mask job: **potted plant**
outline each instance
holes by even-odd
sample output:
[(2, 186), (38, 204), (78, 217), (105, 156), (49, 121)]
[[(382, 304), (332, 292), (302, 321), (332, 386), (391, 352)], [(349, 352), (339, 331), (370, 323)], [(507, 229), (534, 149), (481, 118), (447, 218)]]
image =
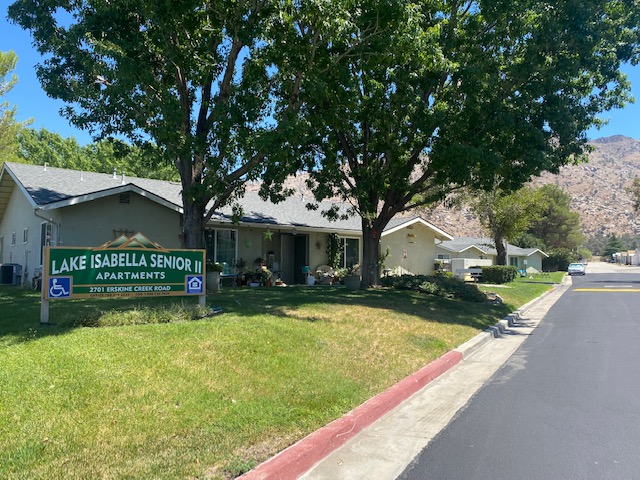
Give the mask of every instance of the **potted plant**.
[(272, 272), (266, 267), (262, 267), (261, 276), (262, 280), (262, 284), (265, 286), (269, 286), (271, 285), (272, 277)]
[(360, 268), (359, 264), (355, 264), (348, 268), (346, 274), (343, 278), (343, 281), (346, 288), (350, 290), (356, 290), (360, 289), (361, 285)]
[(220, 289), (220, 276), (223, 269), (223, 265), (217, 262), (207, 261), (206, 266), (206, 276), (207, 290), (210, 292), (218, 292)]
[(256, 271), (252, 272), (248, 272), (246, 275), (247, 281), (247, 285), (250, 287), (258, 287), (262, 285), (262, 272), (260, 271)]
[(237, 282), (238, 286), (246, 286), (250, 278), (250, 276), (247, 271), (246, 265), (246, 261), (241, 257), (241, 258), (237, 260), (236, 264)]

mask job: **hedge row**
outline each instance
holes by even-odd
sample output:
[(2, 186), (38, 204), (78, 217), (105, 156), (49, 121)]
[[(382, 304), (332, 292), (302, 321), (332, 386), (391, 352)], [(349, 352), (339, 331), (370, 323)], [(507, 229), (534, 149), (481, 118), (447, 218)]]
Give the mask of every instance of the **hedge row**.
[(488, 283), (499, 284), (509, 283), (515, 279), (518, 274), (518, 270), (516, 267), (512, 266), (492, 265), (494, 266), (482, 266), (482, 282)]
[(460, 279), (443, 275), (428, 276), (422, 275), (404, 275), (400, 276), (382, 277), (381, 282), (382, 286), (398, 289), (411, 290), (447, 298), (456, 298), (467, 301), (478, 302), (482, 302), (486, 301), (486, 297), (484, 293), (479, 290), (476, 285), (466, 283)]

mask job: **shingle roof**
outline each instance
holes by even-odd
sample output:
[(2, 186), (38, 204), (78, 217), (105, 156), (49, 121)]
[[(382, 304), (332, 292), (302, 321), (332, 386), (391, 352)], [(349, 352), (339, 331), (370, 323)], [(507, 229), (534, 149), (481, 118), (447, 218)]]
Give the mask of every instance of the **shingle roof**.
[[(181, 183), (101, 173), (79, 171), (53, 167), (6, 162), (0, 178), (3, 185), (7, 183), (7, 172), (19, 185), (25, 191), (34, 207), (53, 209), (87, 201), (125, 191), (134, 191), (177, 211), (182, 212)], [(248, 190), (239, 202), (243, 210), (243, 216), (239, 219), (240, 223), (284, 226), (361, 233), (361, 219), (357, 216), (352, 216), (346, 219), (329, 220), (321, 213), (336, 204), (340, 213), (346, 213), (350, 205), (346, 203), (322, 201), (317, 209), (308, 209), (306, 205), (314, 200), (297, 194), (277, 204), (261, 199), (257, 192)], [(385, 232), (418, 221), (433, 229), (440, 238), (451, 238), (448, 234), (418, 216), (393, 218), (385, 228)], [(232, 207), (225, 207), (211, 216), (212, 223), (230, 223), (232, 219)]]
[(34, 165), (14, 163), (5, 163), (18, 181), (31, 198), (35, 206), (42, 207), (74, 198), (103, 193), (112, 195), (116, 189), (121, 189), (126, 186), (134, 185), (177, 206), (182, 206), (181, 187), (179, 183), (109, 174), (72, 170)]
[(454, 239), (450, 241), (444, 241), (437, 246), (456, 252), (462, 252), (472, 247), (474, 247), (490, 255), (496, 255), (494, 244), (490, 239), (471, 237), (454, 237)]
[[(487, 238), (461, 237), (456, 237), (451, 241), (444, 241), (437, 246), (456, 252), (462, 252), (474, 246), (489, 255), (497, 255), (494, 241)], [(507, 243), (507, 254), (513, 256), (529, 256), (537, 251), (541, 252), (542, 256), (548, 256), (546, 253), (536, 248), (521, 248)]]
[[(132, 190), (142, 194), (149, 194), (156, 200), (160, 199), (174, 206), (177, 210), (182, 211), (181, 183), (92, 172), (84, 172), (59, 168), (6, 162), (3, 172), (3, 179), (8, 172), (28, 195), (34, 207), (53, 208), (90, 200), (101, 196), (115, 194), (121, 191)], [(322, 202), (317, 210), (306, 209), (307, 202), (299, 196), (293, 196), (277, 204), (262, 200), (256, 192), (248, 191), (240, 201), (244, 214), (239, 222), (263, 224), (295, 226), (300, 227), (360, 232), (361, 224), (359, 217), (351, 217), (345, 220), (330, 221), (322, 215), (322, 210), (330, 207), (333, 202)], [(232, 217), (232, 208), (226, 207), (212, 215), (212, 221), (228, 223)], [(345, 212), (349, 205), (339, 204), (340, 211)]]
[[(243, 215), (239, 222), (258, 224), (279, 225), (308, 228), (361, 232), (361, 222), (359, 216), (352, 216), (346, 219), (331, 221), (322, 215), (322, 211), (332, 206), (333, 202), (321, 202), (319, 208), (315, 210), (306, 209), (311, 199), (302, 197), (298, 195), (291, 196), (279, 203), (275, 204), (261, 199), (257, 192), (247, 191), (240, 201), (243, 211)], [(212, 215), (212, 221), (231, 222), (232, 211), (230, 207), (224, 207), (221, 212), (217, 212)], [(350, 205), (337, 203), (341, 213), (345, 213)]]

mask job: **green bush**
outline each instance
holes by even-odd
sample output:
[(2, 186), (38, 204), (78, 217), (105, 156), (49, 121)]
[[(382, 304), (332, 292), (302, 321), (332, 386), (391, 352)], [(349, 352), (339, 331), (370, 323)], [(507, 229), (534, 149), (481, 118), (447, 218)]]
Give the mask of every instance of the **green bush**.
[(448, 275), (435, 275), (431, 276), (419, 275), (404, 275), (400, 276), (395, 276), (383, 277), (381, 280), (382, 285), (388, 287), (403, 290), (411, 290), (442, 297), (449, 298), (456, 298), (467, 301), (478, 302), (484, 302), (487, 298), (475, 285), (466, 283), (462, 280)]
[(549, 257), (543, 259), (543, 270), (548, 271), (566, 271), (569, 264), (576, 260), (575, 255), (570, 251), (566, 249), (558, 249), (549, 253)]
[(508, 283), (514, 280), (518, 274), (517, 268), (513, 266), (494, 265), (490, 266), (482, 266), (482, 281), (486, 283), (501, 284)]

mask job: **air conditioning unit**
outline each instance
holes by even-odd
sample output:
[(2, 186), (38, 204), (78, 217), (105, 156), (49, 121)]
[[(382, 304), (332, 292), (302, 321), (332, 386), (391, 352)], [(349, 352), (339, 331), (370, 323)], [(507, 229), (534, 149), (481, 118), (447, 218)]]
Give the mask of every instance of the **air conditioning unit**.
[(0, 266), (0, 285), (20, 285), (22, 277), (22, 265), (13, 263), (6, 263)]

